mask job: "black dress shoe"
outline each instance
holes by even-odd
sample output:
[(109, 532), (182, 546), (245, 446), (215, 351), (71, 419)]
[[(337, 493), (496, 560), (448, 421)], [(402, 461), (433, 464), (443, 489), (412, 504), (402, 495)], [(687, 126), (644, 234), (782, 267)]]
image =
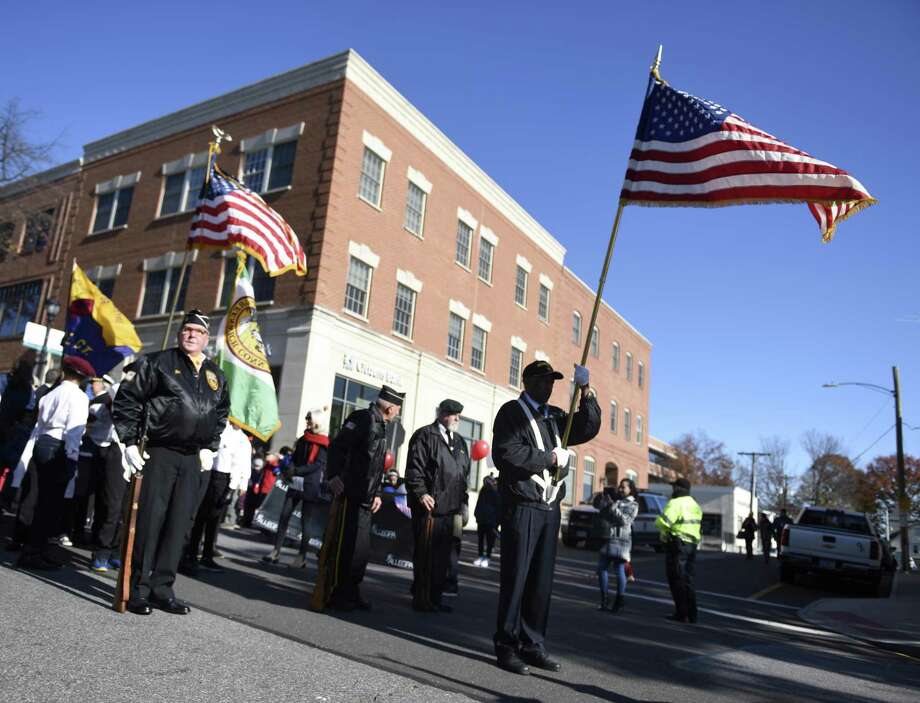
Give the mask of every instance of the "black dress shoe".
[(30, 554), (22, 553), (16, 563), (17, 567), (31, 570), (46, 571), (57, 570), (61, 565), (56, 562), (51, 561), (38, 554)]
[(202, 559), (199, 563), (200, 568), (210, 572), (217, 573), (223, 573), (224, 569), (220, 566), (212, 559)]
[(185, 615), (190, 613), (190, 607), (183, 602), (175, 598), (171, 598), (166, 600), (151, 600), (151, 604), (155, 607), (166, 612), (173, 614)]
[(126, 607), (129, 612), (139, 615), (150, 615), (152, 612), (152, 608), (148, 601), (129, 601)]
[(672, 621), (685, 624), (688, 622), (688, 618), (680, 616), (676, 614), (672, 614), (668, 616), (667, 615), (666, 619)]
[(548, 655), (543, 651), (538, 653), (522, 653), (521, 657), (526, 664), (544, 670), (556, 672), (562, 669), (560, 662), (550, 659)]
[(443, 604), (438, 604), (436, 607), (437, 612), (446, 613), (453, 613), (453, 607)]
[(372, 604), (360, 595), (358, 595), (354, 601), (355, 607), (359, 610), (366, 611), (370, 611), (372, 608)]
[(349, 612), (354, 611), (357, 607), (356, 601), (347, 600), (333, 597), (329, 602), (327, 606), (329, 609), (342, 612)]
[(512, 673), (519, 675), (530, 675), (530, 669), (524, 661), (516, 654), (512, 654), (510, 655), (502, 655), (497, 658), (497, 665), (501, 668)]

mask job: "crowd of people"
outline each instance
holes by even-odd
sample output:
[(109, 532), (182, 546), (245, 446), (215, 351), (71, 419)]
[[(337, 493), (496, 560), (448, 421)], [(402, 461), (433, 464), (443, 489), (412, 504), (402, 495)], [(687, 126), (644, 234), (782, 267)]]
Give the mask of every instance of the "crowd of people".
[[(373, 606), (361, 589), (369, 554), (371, 522), (387, 492), (406, 496), (413, 539), (412, 608), (419, 612), (451, 613), (446, 597), (455, 593), (463, 529), (469, 521), (470, 448), (459, 432), (462, 402), (447, 397), (438, 405), (431, 423), (414, 430), (408, 444), (404, 482), (388, 465), (387, 425), (399, 415), (405, 394), (384, 384), (371, 406), (351, 412), (330, 441), (328, 407), (310, 410), (295, 446), (266, 454), (255, 447), (243, 429), (230, 419), (227, 381), (220, 369), (203, 354), (209, 339), (209, 319), (194, 309), (184, 316), (173, 348), (141, 356), (125, 368), (120, 384), (100, 375), (81, 357), (63, 357), (60, 378), (33, 391), (34, 354), (24, 354), (7, 378), (0, 402), (3, 466), (16, 468), (2, 475), (4, 504), (17, 506), (16, 527), (8, 547), (21, 550), (20, 567), (40, 570), (60, 568), (50, 545), (73, 540), (93, 548), (92, 570), (128, 569), (119, 559), (125, 498), (130, 481), (142, 481), (137, 509), (126, 610), (147, 616), (155, 609), (181, 615), (191, 610), (173, 591), (177, 572), (219, 571), (217, 541), (221, 523), (247, 527), (278, 481), (285, 488), (273, 544), (261, 562), (278, 564), (292, 516), (300, 512), (300, 544), (290, 568), (303, 568), (309, 548), (314, 513), (320, 503), (329, 507), (310, 606), (314, 610), (368, 610)], [(499, 533), (502, 540), (494, 649), (498, 666), (517, 674), (529, 674), (531, 667), (557, 672), (562, 666), (547, 651), (546, 636), (570, 446), (590, 441), (601, 427), (601, 413), (585, 367), (576, 366), (574, 377), (580, 401), (574, 416), (548, 403), (555, 382), (564, 377), (546, 361), (534, 361), (522, 370), (523, 393), (500, 408), (494, 420), (492, 457), (499, 474), (484, 477), (475, 510), (479, 546), (474, 566), (488, 569)], [(601, 609), (617, 614), (624, 608), (631, 555), (631, 527), (638, 510), (635, 484), (626, 478), (597, 496), (598, 519), (605, 535), (597, 566)], [(702, 513), (682, 478), (657, 522), (667, 551), (667, 571), (678, 622), (696, 622), (694, 566)], [(616, 579), (615, 597), (609, 595), (609, 570)]]
[(759, 518), (755, 520), (753, 512), (749, 513), (742, 523), (738, 536), (744, 540), (745, 546), (746, 559), (751, 560), (754, 554), (753, 543), (759, 533), (763, 558), (768, 564), (775, 541), (777, 557), (782, 554), (782, 535), (784, 528), (793, 522), (784, 507), (777, 516), (771, 521), (768, 515), (763, 512), (759, 513)]

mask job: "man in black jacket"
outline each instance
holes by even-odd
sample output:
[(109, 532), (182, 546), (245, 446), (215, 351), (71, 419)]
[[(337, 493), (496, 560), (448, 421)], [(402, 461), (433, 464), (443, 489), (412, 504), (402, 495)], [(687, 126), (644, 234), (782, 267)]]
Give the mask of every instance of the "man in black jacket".
[[(197, 309), (186, 314), (178, 334), (178, 347), (139, 357), (133, 375), (125, 375), (114, 401), (112, 413), (118, 435), (125, 448), (123, 455), (128, 475), (143, 469), (144, 478), (138, 511), (129, 610), (137, 614), (149, 614), (153, 605), (169, 613), (188, 614), (188, 604), (176, 599), (172, 588), (188, 530), (198, 504), (201, 471), (210, 470), (228, 417), (230, 401), (226, 379), (218, 366), (204, 356), (203, 351), (209, 340), (209, 320)], [(142, 454), (138, 446), (147, 431), (146, 451)]]
[(326, 468), (327, 485), (335, 498), (331, 506), (319, 560), (319, 571), (311, 603), (311, 609), (320, 610), (328, 606), (338, 610), (349, 611), (356, 609), (369, 610), (372, 605), (360, 594), (360, 584), (363, 580), (369, 553), (371, 515), (379, 510), (381, 503), (381, 484), (386, 452), (386, 424), (399, 414), (405, 395), (384, 384), (375, 402), (367, 408), (354, 411), (349, 415), (329, 446)]
[[(554, 381), (564, 378), (547, 361), (534, 361), (521, 373), (525, 390), (519, 398), (505, 403), (496, 416), (493, 428), (493, 459), (499, 471), (499, 484), (503, 507), (499, 605), (494, 643), (499, 667), (518, 674), (530, 674), (528, 665), (557, 672), (562, 666), (548, 656), (544, 647), (560, 521), (560, 503), (566, 493), (564, 479), (568, 472), (569, 451), (560, 445), (568, 415), (558, 407), (548, 405)], [(576, 365), (575, 382), (581, 394), (580, 406), (574, 417), (568, 444), (575, 445), (590, 441), (600, 430), (601, 413), (593, 392), (588, 386), (588, 369)]]
[(416, 430), (409, 442), (406, 476), (407, 493), (412, 514), (412, 523), (415, 542), (413, 561), (415, 575), (413, 606), (415, 610), (431, 612), (451, 612), (451, 608), (441, 602), (448, 571), (453, 541), (454, 516), (462, 514), (468, 503), (467, 483), (470, 470), (470, 456), (465, 440), (458, 434), (460, 415), (464, 407), (457, 400), (445, 399), (438, 406), (437, 419), (431, 424)]

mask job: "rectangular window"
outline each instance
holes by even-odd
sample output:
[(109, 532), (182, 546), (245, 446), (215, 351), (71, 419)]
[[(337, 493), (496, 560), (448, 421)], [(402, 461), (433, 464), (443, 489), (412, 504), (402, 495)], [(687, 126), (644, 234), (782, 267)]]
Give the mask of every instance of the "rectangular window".
[(565, 490), (565, 496), (562, 501), (564, 503), (568, 505), (572, 505), (575, 497), (574, 483), (577, 467), (577, 456), (573, 451), (569, 457), (568, 466), (569, 472), (564, 480)]
[(179, 212), (190, 211), (196, 207), (205, 175), (205, 167), (196, 167), (180, 173), (172, 174), (166, 177), (163, 197), (159, 215), (163, 216)]
[(257, 193), (261, 192), (265, 177), (266, 165), (268, 158), (268, 148), (264, 148), (259, 150), (246, 153), (242, 177), (243, 184), (251, 190)]
[[(483, 423), (461, 416), (457, 433), (466, 441), (468, 450), (471, 450), (473, 443), (482, 439)], [(478, 491), (480, 486), (480, 468), (483, 460), (475, 461), (471, 461), (469, 476), (467, 485), (469, 490)]]
[(582, 487), (582, 502), (589, 502), (593, 496), (596, 467), (595, 460), (591, 457), (585, 456), (584, 461), (584, 465)]
[[(147, 272), (145, 282), (144, 295), (141, 312), (141, 316), (165, 314), (169, 312), (172, 304), (172, 299), (181, 271), (181, 267)], [(183, 310), (188, 287), (193, 271), (192, 266), (189, 266), (183, 281), (177, 304), (177, 310)]]
[[(257, 303), (272, 301), (274, 297), (275, 283), (276, 279), (268, 275), (257, 260), (248, 256), (246, 265), (252, 284), (255, 299)], [(237, 258), (233, 256), (224, 260), (223, 279), (219, 304), (220, 308), (226, 308), (234, 295), (237, 266)]]
[(462, 361), (462, 355), (465, 320), (457, 314), (451, 312), (449, 315), (447, 354), (448, 358), (457, 361)]
[(469, 268), (470, 262), (470, 252), (473, 229), (461, 220), (458, 220), (455, 261), (465, 268)]
[(628, 442), (631, 435), (631, 413), (629, 409), (624, 409), (623, 417), (624, 437)]
[(522, 267), (518, 265), (516, 273), (514, 298), (516, 303), (522, 307), (526, 307), (528, 272)]
[(573, 312), (572, 319), (572, 343), (579, 346), (581, 342), (581, 315), (577, 312)]
[[(333, 397), (330, 410), (329, 433), (330, 440), (334, 438), (343, 425), (346, 418), (355, 410), (367, 408), (377, 398), (380, 388), (360, 383), (342, 376), (335, 375)], [(394, 455), (397, 462), (401, 440), (397, 442), (397, 436), (401, 434), (405, 437), (405, 430), (401, 424), (401, 415), (397, 415), (394, 420), (386, 424), (386, 445)]]
[(41, 293), (41, 281), (31, 281), (27, 282), (0, 287), (0, 337), (21, 337), (24, 332), (27, 323), (35, 321), (39, 305)]
[(614, 372), (619, 372), (620, 366), (620, 346), (618, 343), (614, 343), (612, 347), (612, 368)]
[(636, 443), (641, 444), (643, 440), (643, 419), (641, 415), (638, 415), (636, 419)]
[(407, 286), (398, 283), (397, 286), (393, 325), (393, 331), (397, 334), (411, 339), (413, 331), (413, 320), (416, 297), (416, 292)]
[(638, 362), (637, 381), (638, 386), (640, 389), (644, 387), (645, 370), (643, 362)]
[(547, 286), (541, 284), (539, 290), (538, 316), (541, 321), (549, 323), (550, 290)]
[(241, 179), (246, 187), (257, 193), (261, 193), (289, 186), (292, 180), (297, 140), (271, 145), (256, 151), (246, 151)]
[(618, 406), (616, 401), (611, 401), (610, 406), (610, 430), (612, 433), (616, 433), (618, 428)]
[(20, 251), (20, 255), (24, 255), (43, 251), (50, 241), (54, 210), (52, 207), (51, 209), (31, 214), (27, 217), (26, 222), (25, 234)]
[(487, 333), (484, 329), (474, 325), (471, 343), (471, 357), (470, 364), (472, 368), (484, 372), (486, 351)]
[(103, 194), (97, 196), (96, 214), (92, 230), (92, 234), (116, 228), (126, 224), (132, 199), (134, 186)]
[(626, 380), (631, 382), (633, 374), (633, 358), (631, 353), (627, 352), (626, 357)]
[(297, 142), (291, 141), (280, 144), (277, 144), (272, 147), (271, 154), (271, 162), (267, 190), (269, 191), (289, 186), (292, 182), (293, 171)]
[(516, 388), (521, 388), (521, 375), (523, 363), (523, 352), (519, 349), (515, 347), (511, 347), (511, 352), (509, 372), (509, 385)]
[(599, 331), (596, 325), (593, 329), (591, 343), (591, 355), (596, 358), (599, 358)]
[(486, 239), (480, 238), (480, 244), (478, 264), (478, 277), (484, 281), (491, 283), (492, 277), (492, 271), (494, 252), (494, 245)]
[(105, 296), (111, 299), (113, 294), (116, 278), (115, 276), (111, 276), (104, 278), (97, 278), (94, 274), (87, 273), (88, 277)]
[(427, 194), (413, 182), (409, 181), (408, 185), (405, 216), (404, 227), (409, 231), (419, 236), (423, 234), (424, 219)]
[(384, 178), (386, 162), (369, 148), (365, 147), (363, 156), (361, 172), (359, 182), (359, 197), (376, 207), (381, 207), (382, 186)]
[(350, 262), (346, 284), (345, 308), (350, 311), (362, 317), (367, 317), (367, 306), (371, 281), (372, 269), (369, 265), (354, 257), (350, 257)]

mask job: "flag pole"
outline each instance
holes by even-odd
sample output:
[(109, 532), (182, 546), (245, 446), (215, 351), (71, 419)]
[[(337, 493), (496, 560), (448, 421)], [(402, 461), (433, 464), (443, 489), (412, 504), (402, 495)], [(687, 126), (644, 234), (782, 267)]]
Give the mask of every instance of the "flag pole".
[[(179, 277), (173, 292), (172, 303), (160, 350), (165, 350), (167, 346), (178, 303), (179, 297), (186, 274), (192, 250), (187, 246), (184, 255)], [(220, 145), (223, 140), (232, 141), (232, 137), (214, 125), (211, 129), (215, 139), (209, 143), (208, 157), (203, 187), (203, 191), (210, 183), (212, 167), (215, 157), (222, 152)]]
[[(620, 199), (612, 228), (600, 277), (585, 343), (580, 362), (582, 366), (586, 365), (594, 334), (594, 330), (603, 292), (618, 232), (620, 222), (625, 202)], [(567, 421), (562, 440), (562, 446), (567, 448), (576, 409), (580, 395), (579, 388), (572, 395)], [(655, 82), (664, 82), (659, 73), (663, 47), (659, 45), (656, 57), (650, 69), (649, 85), (646, 95), (647, 96)], [(557, 467), (554, 479), (558, 482), (562, 467)]]

